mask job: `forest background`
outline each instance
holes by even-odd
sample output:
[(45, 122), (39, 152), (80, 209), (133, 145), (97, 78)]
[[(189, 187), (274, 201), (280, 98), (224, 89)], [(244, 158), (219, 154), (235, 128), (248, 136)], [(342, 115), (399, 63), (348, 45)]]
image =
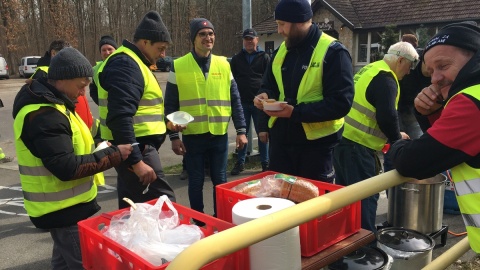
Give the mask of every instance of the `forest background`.
[[(0, 55), (4, 57), (14, 73), (18, 72), (17, 68), (21, 57), (35, 55), (43, 56), (51, 41), (58, 39), (66, 40), (85, 55), (93, 65), (100, 57), (98, 42), (101, 36), (107, 34), (113, 36), (119, 46), (124, 39), (131, 40), (136, 27), (147, 11), (154, 10), (159, 12), (172, 37), (173, 45), (167, 50), (167, 55), (174, 56), (181, 56), (192, 50), (192, 44), (190, 40), (189, 23), (193, 18), (203, 17), (209, 19), (215, 27), (216, 39), (213, 53), (217, 55), (232, 56), (242, 48), (242, 0), (143, 0), (139, 1), (131, 0), (0, 0)], [(262, 21), (272, 16), (277, 0), (251, 0), (252, 25)]]

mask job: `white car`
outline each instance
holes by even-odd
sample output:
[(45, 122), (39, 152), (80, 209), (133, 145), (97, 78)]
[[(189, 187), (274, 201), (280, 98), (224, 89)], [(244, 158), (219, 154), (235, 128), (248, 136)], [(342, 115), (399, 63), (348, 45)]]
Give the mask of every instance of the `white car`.
[(27, 77), (27, 78), (33, 75), (35, 72), (37, 65), (38, 60), (42, 57), (39, 56), (29, 56), (21, 58), (19, 68), (19, 73), (20, 77)]
[(6, 58), (0, 57), (0, 78), (9, 79), (8, 65), (5, 59)]

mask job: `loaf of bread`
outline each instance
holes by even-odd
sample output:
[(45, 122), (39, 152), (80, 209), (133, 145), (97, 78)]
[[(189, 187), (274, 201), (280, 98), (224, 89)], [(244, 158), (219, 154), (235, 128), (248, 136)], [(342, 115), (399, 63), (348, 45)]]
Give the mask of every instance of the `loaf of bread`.
[(232, 190), (248, 195), (253, 196), (257, 196), (257, 195), (262, 189), (262, 188), (260, 180), (252, 180), (254, 181), (245, 182), (238, 185), (232, 188)]
[(296, 180), (283, 181), (281, 189), (281, 195), (280, 193), (281, 198), (285, 198), (297, 203), (303, 202), (308, 200), (319, 196), (319, 191), (317, 186), (310, 182), (306, 180), (298, 179), (294, 179)]
[(319, 188), (309, 181), (285, 174), (272, 174), (274, 175), (269, 175), (260, 180), (254, 180), (242, 183), (232, 188), (232, 190), (248, 195), (256, 197), (275, 197), (288, 199), (296, 203), (300, 203), (319, 196)]

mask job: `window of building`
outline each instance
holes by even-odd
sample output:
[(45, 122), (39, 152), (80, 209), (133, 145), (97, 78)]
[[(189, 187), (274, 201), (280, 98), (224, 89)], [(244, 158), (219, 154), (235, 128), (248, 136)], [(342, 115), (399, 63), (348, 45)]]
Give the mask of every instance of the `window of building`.
[(274, 41), (266, 41), (265, 44), (265, 52), (271, 56), (275, 48), (274, 45)]

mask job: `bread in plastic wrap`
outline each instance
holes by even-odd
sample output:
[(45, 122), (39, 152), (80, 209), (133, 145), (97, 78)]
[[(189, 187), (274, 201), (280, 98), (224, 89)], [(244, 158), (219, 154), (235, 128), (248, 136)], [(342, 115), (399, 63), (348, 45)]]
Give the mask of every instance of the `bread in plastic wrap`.
[(319, 196), (319, 188), (309, 181), (285, 174), (271, 174), (273, 175), (268, 175), (259, 180), (255, 180), (242, 183), (232, 188), (232, 190), (255, 197), (272, 197), (289, 199), (294, 202), (299, 203)]

